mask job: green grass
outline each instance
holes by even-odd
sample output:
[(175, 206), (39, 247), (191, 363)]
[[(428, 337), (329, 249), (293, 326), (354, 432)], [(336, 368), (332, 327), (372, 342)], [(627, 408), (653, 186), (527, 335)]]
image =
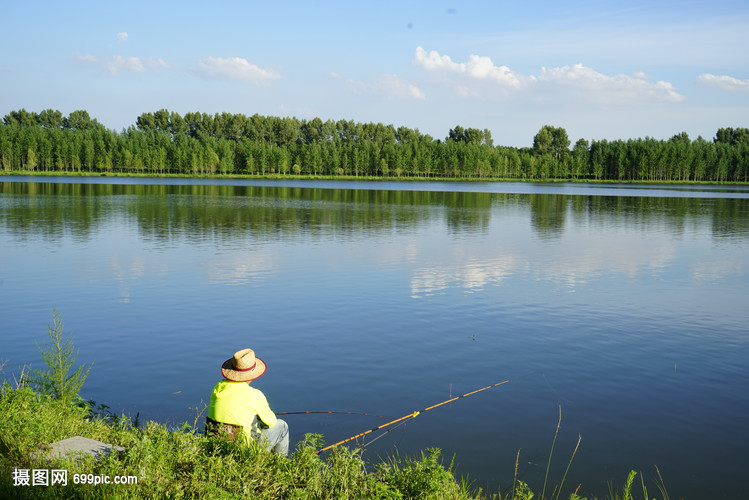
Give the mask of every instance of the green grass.
[[(115, 416), (100, 406), (98, 412), (89, 405), (66, 403), (35, 392), (29, 387), (4, 383), (0, 400), (0, 498), (99, 499), (203, 498), (218, 499), (474, 499), (522, 500), (560, 498), (561, 484), (547, 497), (534, 495), (526, 483), (516, 479), (510, 492), (490, 495), (472, 487), (468, 481), (456, 479), (451, 465), (442, 465), (440, 449), (429, 449), (416, 459), (402, 458), (396, 455), (374, 464), (365, 464), (360, 452), (339, 445), (323, 457), (315, 453), (322, 445), (321, 435), (307, 435), (290, 457), (280, 457), (259, 447), (204, 437), (193, 429), (200, 422), (185, 423), (175, 430), (151, 421), (140, 428), (127, 418)], [(96, 461), (89, 457), (48, 462), (39, 457), (38, 450), (48, 444), (74, 436), (82, 436), (121, 446), (126, 450)], [(67, 486), (15, 486), (12, 477), (13, 468), (26, 469), (67, 469), (68, 479)], [(121, 485), (73, 484), (73, 474), (91, 474), (103, 476), (137, 476), (137, 484)], [(620, 493), (610, 488), (610, 499), (632, 500), (633, 471)], [(664, 498), (668, 499), (662, 480), (658, 486)], [(642, 481), (642, 498), (649, 499), (645, 485)], [(576, 492), (564, 498), (583, 500)]]
[(465, 177), (409, 176), (376, 176), (288, 174), (269, 173), (265, 174), (207, 174), (165, 173), (151, 172), (147, 173), (131, 172), (61, 171), (39, 171), (17, 170), (15, 171), (0, 171), (0, 176), (55, 176), (78, 177), (123, 177), (146, 178), (233, 179), (264, 179), (287, 180), (326, 180), (349, 181), (396, 181), (400, 182), (421, 181), (454, 182), (515, 182), (548, 183), (637, 184), (680, 185), (749, 185), (749, 182), (699, 181), (657, 180), (629, 180), (553, 178), (546, 179), (536, 178)]
[[(321, 436), (307, 435), (290, 457), (280, 457), (259, 447), (203, 437), (186, 423), (172, 431), (162, 424), (151, 422), (138, 429), (128, 419), (94, 416), (89, 407), (65, 403), (37, 393), (27, 387), (14, 388), (5, 383), (0, 401), (0, 491), (0, 498), (141, 498), (368, 499), (432, 498), (463, 499), (476, 498), (457, 482), (451, 472), (439, 464), (439, 451), (432, 450), (418, 461), (399, 460), (377, 465), (370, 472), (358, 452), (339, 446), (322, 458), (315, 452), (321, 444)], [(127, 450), (96, 461), (91, 458), (44, 462), (36, 454), (43, 445), (77, 435), (121, 446)], [(68, 469), (68, 484), (52, 486), (13, 486), (12, 469), (59, 468)], [(73, 474), (92, 474), (112, 477), (126, 475), (138, 476), (137, 485), (96, 485), (72, 484)]]

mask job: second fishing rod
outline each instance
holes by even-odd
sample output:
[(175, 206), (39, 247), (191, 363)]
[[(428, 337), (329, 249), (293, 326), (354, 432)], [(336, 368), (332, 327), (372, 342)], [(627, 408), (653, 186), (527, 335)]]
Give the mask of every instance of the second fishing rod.
[(414, 418), (420, 414), (425, 412), (455, 401), (498, 386), (509, 383), (511, 379), (508, 379), (503, 381), (474, 390), (459, 396), (452, 397), (449, 399), (427, 407), (421, 410), (413, 412), (391, 421), (381, 425), (355, 435), (322, 448), (314, 452), (317, 454), (328, 450), (340, 445), (359, 438), (376, 431), (381, 430), (397, 423), (406, 421), (407, 419)]

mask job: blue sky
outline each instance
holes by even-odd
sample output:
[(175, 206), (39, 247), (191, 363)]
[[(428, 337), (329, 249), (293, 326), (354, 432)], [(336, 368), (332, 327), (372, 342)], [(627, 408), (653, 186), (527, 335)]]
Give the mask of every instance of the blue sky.
[(692, 137), (712, 139), (719, 127), (749, 127), (749, 4), (745, 1), (524, 1), (276, 2), (226, 1), (30, 2), (3, 1), (0, 10), (4, 28), (0, 32), (0, 115), (22, 108), (32, 111), (53, 108), (65, 113), (84, 108), (108, 128), (119, 131), (134, 124), (139, 113), (165, 108), (176, 112), (222, 112), (390, 123), (415, 128), (436, 138), (444, 138), (455, 125), (491, 130), (496, 145), (530, 146), (537, 131), (545, 124), (564, 127), (573, 142), (577, 139), (667, 138), (684, 130)]

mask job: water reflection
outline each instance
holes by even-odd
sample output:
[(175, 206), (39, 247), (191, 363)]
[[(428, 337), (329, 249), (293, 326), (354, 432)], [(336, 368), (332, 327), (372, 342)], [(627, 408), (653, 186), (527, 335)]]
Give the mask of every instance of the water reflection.
[(704, 261), (693, 264), (690, 269), (692, 278), (696, 283), (711, 283), (715, 284), (734, 276), (740, 276), (746, 273), (744, 266), (743, 261), (736, 258), (732, 259), (728, 256), (725, 260), (715, 261)]
[[(207, 282), (240, 285), (261, 281), (281, 265), (266, 246), (279, 242), (350, 241), (381, 238), (394, 234), (412, 234), (422, 228), (443, 225), (443, 239), (432, 248), (415, 245), (400, 252), (397, 258), (418, 263), (411, 279), (411, 297), (434, 295), (454, 286), (469, 292), (503, 284), (510, 276), (527, 274), (538, 280), (564, 284), (571, 290), (603, 275), (634, 276), (643, 269), (652, 274), (666, 268), (674, 257), (674, 239), (686, 233), (711, 233), (713, 240), (737, 243), (749, 236), (749, 199), (674, 197), (589, 196), (548, 194), (326, 189), (282, 186), (101, 184), (0, 182), (0, 228), (22, 242), (39, 238), (48, 243), (58, 243), (68, 235), (77, 243), (90, 243), (113, 225), (123, 228), (136, 227), (142, 239), (158, 252), (186, 243), (199, 247), (249, 250), (248, 252), (217, 255), (204, 265)], [(119, 284), (120, 301), (129, 302), (129, 283), (146, 274), (144, 261), (120, 262), (115, 255), (109, 270), (90, 270), (92, 276), (112, 275)], [(722, 280), (738, 270), (736, 260), (727, 255), (721, 261), (696, 263), (691, 271), (694, 280), (708, 282)], [(459, 253), (441, 251), (466, 237), (488, 237), (497, 238), (493, 255), (474, 253), (470, 245), (458, 245)], [(105, 239), (115, 246), (117, 229)], [(556, 252), (535, 244), (556, 245)], [(508, 227), (514, 219), (527, 226)]]
[(563, 234), (570, 196), (564, 195), (535, 195), (529, 195), (529, 204), (531, 215), (531, 222), (539, 237), (546, 239), (558, 238)]
[(0, 182), (3, 207), (0, 223), (8, 232), (21, 239), (36, 235), (49, 242), (69, 234), (82, 241), (89, 239), (112, 218), (125, 215), (139, 227), (142, 237), (168, 245), (172, 240), (234, 242), (244, 239), (273, 241), (304, 236), (311, 238), (332, 236), (345, 239), (407, 231), (439, 221), (444, 223), (450, 234), (483, 234), (488, 230), (494, 210), (515, 206), (530, 212), (531, 225), (537, 237), (548, 240), (562, 237), (570, 220), (584, 221), (589, 224), (647, 226), (662, 224), (674, 235), (682, 234), (687, 225), (708, 228), (714, 238), (744, 240), (749, 234), (749, 198), (642, 197), (632, 196), (587, 196), (563, 194), (537, 194), (337, 189), (267, 186), (44, 183), (37, 182)]
[[(454, 250), (448, 240), (432, 248), (424, 248), (419, 258), (421, 265), (416, 268), (411, 283), (412, 297), (417, 298), (436, 294), (449, 289), (460, 288), (468, 292), (483, 290), (486, 286), (503, 286), (512, 277), (521, 277), (525, 279), (559, 285), (573, 292), (578, 286), (603, 277), (620, 277), (634, 279), (640, 274), (657, 275), (674, 262), (677, 256), (676, 244), (668, 232), (651, 231), (644, 235), (635, 231), (610, 226), (602, 233), (575, 228), (566, 235), (559, 234), (536, 241), (531, 232), (516, 228), (511, 231), (512, 239), (499, 238), (490, 249), (495, 256), (486, 255), (486, 246), (474, 248), (469, 245), (456, 244)], [(729, 261), (714, 267), (706, 266), (703, 271), (729, 269)]]
[(117, 251), (118, 239), (109, 239), (100, 235), (99, 244), (95, 249), (104, 259), (91, 259), (79, 264), (81, 281), (93, 287), (108, 283), (112, 284), (116, 290), (119, 302), (127, 304), (131, 302), (131, 289), (138, 283), (151, 276), (163, 276), (166, 272), (165, 263), (153, 258), (142, 255), (133, 255), (127, 252), (120, 253)]
[(243, 253), (227, 256), (220, 256), (207, 263), (204, 271), (207, 276), (207, 284), (222, 284), (232, 286), (237, 286), (263, 283), (274, 270), (278, 269), (279, 265), (274, 255), (265, 251), (248, 254)]
[(433, 263), (428, 267), (416, 268), (410, 281), (412, 298), (419, 298), (437, 294), (454, 287), (462, 288), (465, 292), (474, 292), (483, 290), (487, 286), (500, 286), (506, 277), (522, 271), (527, 270), (527, 261), (524, 265), (516, 261), (516, 257), (506, 256), (501, 258), (488, 261), (471, 258), (457, 266), (450, 262)]
[[(262, 281), (280, 265), (266, 246), (280, 241), (297, 242), (307, 241), (377, 239), (393, 234), (409, 234), (437, 224), (445, 226), (444, 239), (431, 248), (415, 246), (401, 250), (398, 258), (418, 263), (411, 279), (411, 297), (434, 295), (454, 286), (469, 292), (503, 284), (510, 276), (527, 274), (538, 280), (564, 284), (571, 290), (603, 275), (634, 276), (643, 269), (652, 274), (667, 267), (674, 257), (674, 238), (686, 233), (710, 233), (715, 241), (743, 242), (749, 234), (749, 199), (676, 197), (586, 196), (559, 194), (537, 194), (333, 189), (280, 186), (99, 184), (0, 182), (0, 228), (20, 241), (39, 238), (53, 244), (70, 235), (78, 244), (92, 241), (113, 224), (124, 228), (136, 226), (141, 238), (157, 251), (176, 247), (184, 242), (200, 247), (250, 250), (212, 258), (204, 271), (207, 282), (240, 285)], [(119, 284), (120, 301), (130, 301), (128, 284), (146, 274), (143, 261), (119, 262), (116, 256), (109, 270), (91, 270), (91, 276), (112, 275)], [(696, 263), (691, 271), (694, 281), (718, 281), (736, 272), (738, 264), (728, 256), (721, 261)], [(470, 245), (459, 245), (460, 254), (440, 251), (465, 237), (490, 237), (497, 237), (494, 255), (474, 254)], [(536, 247), (534, 242), (556, 246), (557, 252)], [(531, 226), (508, 228), (513, 219)], [(117, 234), (106, 238), (114, 244)], [(503, 221), (495, 228), (491, 221)]]

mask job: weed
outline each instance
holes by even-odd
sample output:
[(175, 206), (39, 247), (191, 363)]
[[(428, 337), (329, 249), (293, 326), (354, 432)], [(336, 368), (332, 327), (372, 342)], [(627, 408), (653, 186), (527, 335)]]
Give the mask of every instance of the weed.
[[(629, 473), (620, 493), (614, 489), (613, 485), (610, 481), (608, 484), (609, 490), (609, 498), (612, 500), (634, 500), (634, 496), (632, 492), (632, 485), (637, 474), (637, 472), (633, 470)], [(660, 492), (664, 500), (669, 500), (669, 496), (665, 487), (663, 479), (657, 466), (655, 466), (658, 475), (658, 479), (655, 483)], [(643, 497), (643, 500), (657, 500), (653, 497), (649, 497), (643, 474), (640, 474), (640, 480)]]
[(32, 374), (30, 381), (33, 386), (40, 392), (65, 401), (70, 401), (77, 396), (93, 364), (86, 368), (79, 366), (76, 370), (69, 374), (71, 369), (77, 358), (77, 354), (74, 350), (71, 334), (64, 338), (64, 326), (62, 320), (55, 307), (53, 313), (53, 323), (46, 328), (51, 343), (44, 343), (43, 347), (37, 345), (48, 368), (43, 371), (31, 370)]

